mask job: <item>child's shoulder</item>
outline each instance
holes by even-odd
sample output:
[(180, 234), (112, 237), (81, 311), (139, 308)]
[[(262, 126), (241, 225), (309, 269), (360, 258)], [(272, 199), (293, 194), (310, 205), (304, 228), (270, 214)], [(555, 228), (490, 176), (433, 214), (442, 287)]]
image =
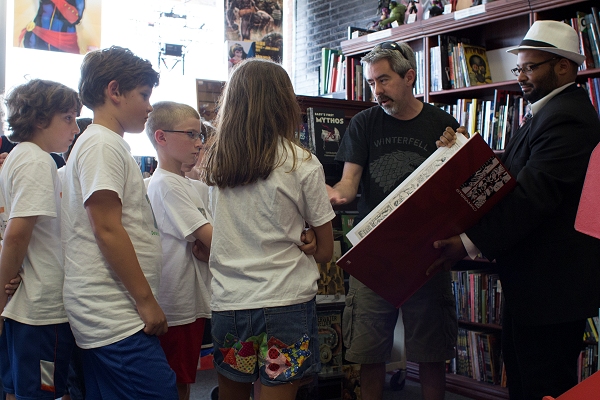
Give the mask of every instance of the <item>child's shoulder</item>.
[(128, 154), (130, 153), (130, 147), (120, 135), (101, 125), (92, 124), (88, 126), (84, 133), (79, 137), (74, 146), (72, 152), (73, 155), (80, 153), (99, 146), (105, 146), (113, 148), (119, 153)]
[(55, 165), (54, 161), (48, 152), (45, 151), (35, 144), (30, 142), (22, 142), (17, 145), (9, 154), (3, 165), (9, 169), (12, 164), (33, 163), (31, 162)]
[(164, 192), (171, 190), (178, 190), (185, 191), (186, 186), (189, 186), (189, 182), (187, 182), (187, 179), (176, 174), (157, 168), (152, 177), (148, 186), (148, 190), (153, 191), (158, 190)]

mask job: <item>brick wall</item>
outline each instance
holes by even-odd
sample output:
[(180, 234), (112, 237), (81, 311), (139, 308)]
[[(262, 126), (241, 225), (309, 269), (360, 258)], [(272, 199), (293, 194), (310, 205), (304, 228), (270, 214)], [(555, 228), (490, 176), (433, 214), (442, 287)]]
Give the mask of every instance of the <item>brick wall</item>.
[(377, 12), (378, 0), (373, 0), (296, 0), (296, 25), (294, 60), (294, 64), (292, 76), (296, 93), (302, 95), (318, 95), (318, 71), (321, 64), (321, 47), (340, 49), (340, 41), (347, 39), (347, 26), (353, 26), (365, 28), (369, 22), (378, 19)]

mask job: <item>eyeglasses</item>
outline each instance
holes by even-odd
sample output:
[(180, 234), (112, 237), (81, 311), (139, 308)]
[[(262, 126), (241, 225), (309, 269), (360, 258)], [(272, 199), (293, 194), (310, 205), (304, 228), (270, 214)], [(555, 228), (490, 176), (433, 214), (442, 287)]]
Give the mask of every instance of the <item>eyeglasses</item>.
[(206, 138), (204, 134), (200, 132), (191, 131), (171, 130), (163, 130), (164, 132), (179, 133), (183, 133), (187, 135), (191, 139), (195, 141), (196, 140), (200, 138), (202, 144), (205, 144), (205, 138)]
[(533, 70), (540, 66), (553, 60), (559, 59), (559, 57), (554, 57), (538, 63), (537, 63), (511, 69), (511, 71), (515, 76), (519, 76), (523, 71), (526, 74), (530, 74)]
[(380, 44), (380, 48), (386, 50), (395, 50), (399, 52), (406, 59), (408, 59), (402, 48), (398, 43), (394, 42), (384, 42)]

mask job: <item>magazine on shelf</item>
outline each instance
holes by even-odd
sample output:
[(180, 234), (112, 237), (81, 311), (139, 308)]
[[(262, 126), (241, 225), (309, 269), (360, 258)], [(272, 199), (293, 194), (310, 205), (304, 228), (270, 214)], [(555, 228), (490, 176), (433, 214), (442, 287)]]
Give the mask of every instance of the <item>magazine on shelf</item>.
[(398, 308), (432, 276), (426, 276), (426, 269), (441, 255), (441, 250), (434, 249), (432, 242), (460, 234), (473, 225), (507, 194), (511, 191), (517, 183), (479, 134), (475, 134), (468, 140), (458, 134), (456, 145), (449, 148), (443, 147), (438, 149), (348, 233), (347, 237), (354, 246), (337, 261), (338, 265)]
[(345, 133), (346, 126), (344, 110), (342, 109), (307, 107), (307, 113), (308, 127), (310, 135), (310, 139), (315, 146), (310, 148), (314, 149), (314, 153), (322, 164), (336, 164), (335, 157), (339, 148), (343, 134)]

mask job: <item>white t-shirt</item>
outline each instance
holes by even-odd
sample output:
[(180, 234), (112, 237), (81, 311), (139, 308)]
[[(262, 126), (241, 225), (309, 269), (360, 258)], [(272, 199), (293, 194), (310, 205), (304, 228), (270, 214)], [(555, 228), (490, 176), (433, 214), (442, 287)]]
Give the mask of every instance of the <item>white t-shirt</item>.
[(189, 179), (193, 186), (199, 194), (201, 202), (205, 205), (207, 212), (209, 216), (208, 219), (212, 222), (212, 215), (210, 214), (210, 210), (208, 206), (209, 204), (209, 187), (204, 182), (197, 180)]
[(50, 155), (32, 142), (22, 142), (15, 147), (5, 161), (0, 172), (0, 210), (1, 230), (3, 236), (9, 218), (38, 216), (37, 217), (20, 273), (23, 278), (20, 286), (5, 308), (2, 316), (29, 325), (47, 325), (68, 322), (64, 308), (62, 295), (63, 279), (63, 258), (60, 234), (60, 204), (61, 186), (57, 174), (56, 164)]
[(260, 180), (254, 184), (225, 189), (211, 188), (210, 208), (214, 219), (214, 227), (209, 266), (213, 275), (211, 307), (213, 311), (237, 310), (291, 305), (309, 301), (314, 298), (317, 292), (318, 269), (314, 258), (303, 253), (298, 247), (305, 221), (314, 226), (320, 226), (332, 220), (335, 215), (328, 198), (322, 166), (314, 156), (305, 161), (306, 154), (300, 147), (296, 147), (299, 166), (294, 172), (289, 172), (292, 165), (291, 154), (288, 150), (288, 158), (283, 165), (275, 169), (266, 180)]
[(193, 232), (205, 224), (210, 223), (208, 215), (198, 193), (192, 185), (190, 179), (167, 171), (159, 167), (154, 173), (148, 187), (148, 195), (154, 211), (157, 224), (160, 233), (163, 255), (161, 282), (159, 289), (158, 301), (166, 316), (169, 326), (174, 326), (193, 323), (197, 318), (210, 318), (210, 293), (199, 265), (204, 264), (204, 275), (206, 275), (206, 264), (197, 260), (193, 255), (192, 250), (195, 240)]
[(65, 260), (64, 302), (71, 327), (79, 347), (86, 349), (105, 346), (128, 337), (142, 329), (144, 325), (137, 311), (134, 300), (103, 256), (96, 242), (84, 204), (95, 191), (109, 190), (117, 193), (122, 203), (122, 224), (130, 238), (142, 270), (155, 296), (158, 292), (162, 257), (160, 239), (139, 167), (130, 153), (130, 148), (121, 136), (102, 126), (93, 123), (77, 141), (67, 162), (62, 202), (62, 231)]

